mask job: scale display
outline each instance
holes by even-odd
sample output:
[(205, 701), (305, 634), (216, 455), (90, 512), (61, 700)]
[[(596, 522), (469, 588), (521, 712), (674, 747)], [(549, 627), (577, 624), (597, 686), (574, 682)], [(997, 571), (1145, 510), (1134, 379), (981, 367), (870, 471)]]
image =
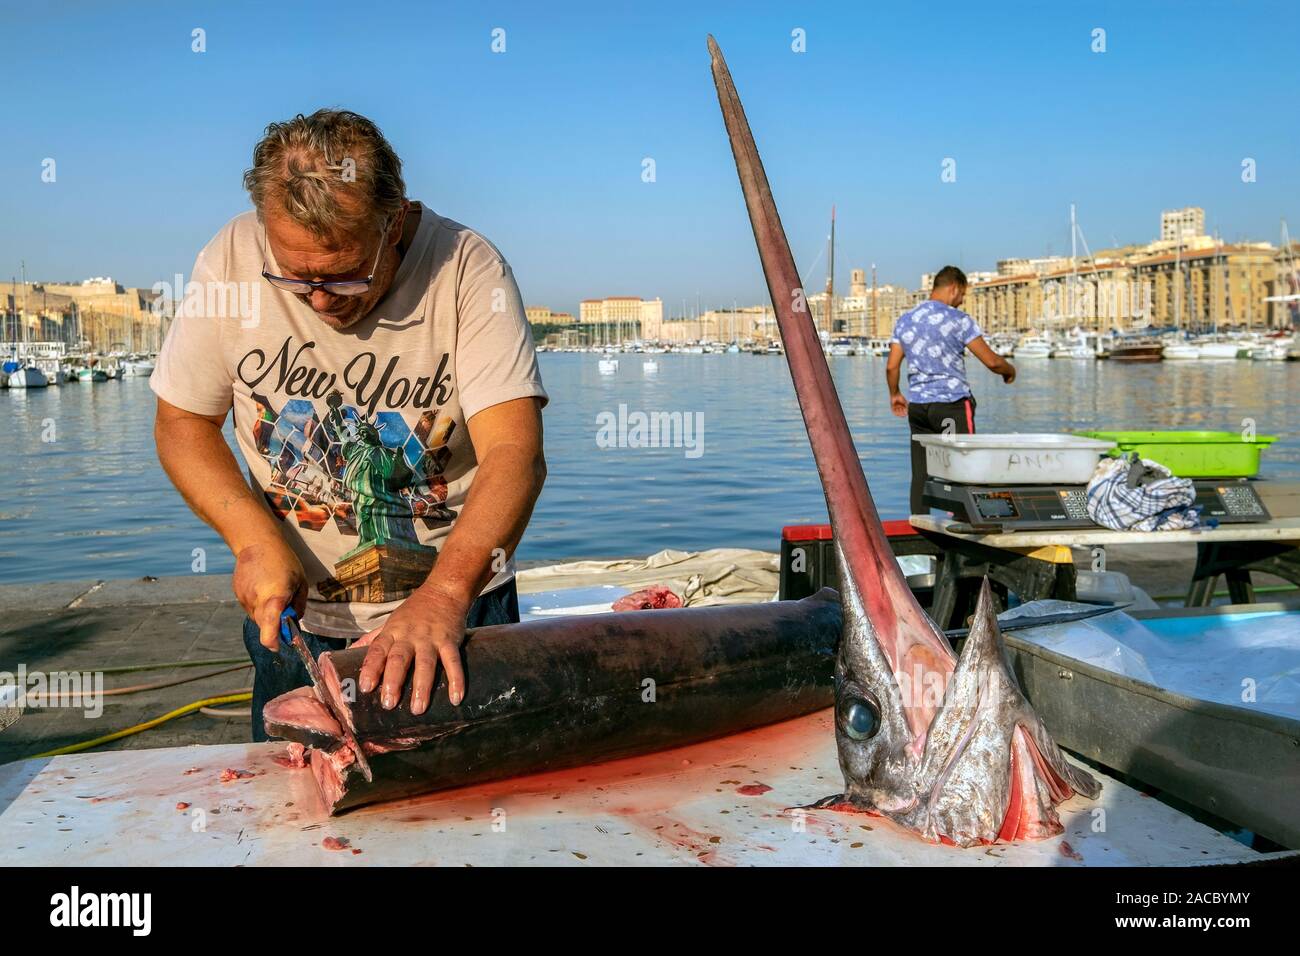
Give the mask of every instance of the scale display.
[[(1086, 505), (1086, 489), (1084, 485), (1038, 486), (992, 486), (970, 485), (931, 479), (925, 485), (923, 499), (926, 505), (950, 512), (958, 519), (982, 530), (1020, 529), (1035, 530), (1054, 528), (1098, 528), (1088, 515)], [(1193, 481), (1197, 496), (1194, 502), (1201, 508), (1202, 520), (1213, 519), (1219, 522), (1263, 522), (1271, 517), (1253, 485), (1245, 479), (1229, 481), (1215, 480)]]

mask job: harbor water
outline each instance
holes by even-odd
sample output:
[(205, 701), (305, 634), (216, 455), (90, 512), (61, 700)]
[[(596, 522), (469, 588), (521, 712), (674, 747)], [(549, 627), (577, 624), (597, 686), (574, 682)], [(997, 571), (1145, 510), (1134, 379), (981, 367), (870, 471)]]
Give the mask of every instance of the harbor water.
[[(694, 550), (727, 545), (777, 550), (781, 525), (825, 521), (825, 506), (785, 361), (781, 355), (623, 354), (615, 374), (601, 375), (596, 354), (546, 353), (538, 356), (551, 401), (544, 415), (549, 478), (518, 554), (523, 559), (635, 556), (666, 548)], [(6, 461), (0, 492), (0, 582), (9, 583), (229, 572), (234, 561), (217, 535), (194, 517), (157, 464), (152, 435), (154, 400), (145, 378), (0, 392), (0, 429)], [(979, 431), (1047, 432), (1089, 428), (1254, 430), (1281, 437), (1263, 456), (1262, 478), (1300, 480), (1300, 362), (1166, 362), (1137, 365), (1090, 361), (1022, 361), (1016, 383), (1009, 387), (980, 368), (971, 369)], [(889, 413), (883, 359), (850, 355), (829, 360), (877, 504), (885, 518), (905, 516), (909, 467), (907, 424)], [(657, 361), (657, 372), (642, 370), (646, 358)]]

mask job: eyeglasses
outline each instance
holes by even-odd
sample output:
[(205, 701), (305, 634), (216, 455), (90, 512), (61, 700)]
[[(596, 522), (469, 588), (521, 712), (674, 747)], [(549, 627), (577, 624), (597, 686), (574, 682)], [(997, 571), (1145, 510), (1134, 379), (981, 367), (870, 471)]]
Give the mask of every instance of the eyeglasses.
[[(370, 289), (384, 248), (389, 222), (385, 221), (381, 229), (381, 240), (369, 275), (363, 279), (320, 281), (314, 281), (282, 277), (268, 272), (264, 255), (262, 275), (273, 287), (298, 295), (306, 295), (317, 289), (333, 295), (354, 296), (365, 294)], [(264, 249), (269, 249), (269, 245), (264, 224)]]

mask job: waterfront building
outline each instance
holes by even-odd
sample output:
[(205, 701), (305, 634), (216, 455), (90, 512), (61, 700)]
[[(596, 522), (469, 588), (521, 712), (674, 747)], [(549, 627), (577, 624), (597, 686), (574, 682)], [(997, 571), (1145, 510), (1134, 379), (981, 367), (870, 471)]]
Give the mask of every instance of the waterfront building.
[(106, 352), (119, 349), (140, 352), (156, 352), (161, 346), (171, 313), (171, 303), (152, 290), (122, 286), (110, 278), (96, 278), (79, 283), (13, 282), (0, 286), (0, 299), (4, 306), (3, 340), (56, 340), (72, 345), (83, 341), (93, 350)]
[(1205, 235), (1205, 210), (1200, 207), (1186, 207), (1181, 209), (1161, 211), (1161, 222), (1160, 240), (1164, 242), (1185, 242), (1194, 238)]
[(1244, 327), (1253, 330), (1267, 327), (1271, 321), (1269, 303), (1265, 302), (1276, 276), (1276, 255), (1272, 245), (1265, 243), (1230, 245), (1214, 244), (1135, 258), (1130, 264), (1136, 279), (1142, 284), (1150, 302), (1150, 323), (1156, 327), (1173, 326), (1200, 332), (1218, 328)]
[(620, 336), (625, 341), (641, 338), (651, 340), (660, 338), (659, 329), (663, 321), (663, 308), (661, 299), (645, 300), (639, 297), (627, 296), (613, 296), (600, 299), (587, 299), (580, 302), (579, 325), (601, 329), (595, 336), (606, 342), (612, 341), (610, 336)]

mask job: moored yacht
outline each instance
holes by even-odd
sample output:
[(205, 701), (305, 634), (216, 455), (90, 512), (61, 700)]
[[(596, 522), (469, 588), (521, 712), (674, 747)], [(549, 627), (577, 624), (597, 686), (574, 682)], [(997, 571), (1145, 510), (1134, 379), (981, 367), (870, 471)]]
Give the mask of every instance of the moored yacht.
[(1021, 338), (1012, 351), (1013, 357), (1018, 360), (1029, 359), (1049, 358), (1052, 354), (1052, 346), (1045, 337), (1030, 334)]

